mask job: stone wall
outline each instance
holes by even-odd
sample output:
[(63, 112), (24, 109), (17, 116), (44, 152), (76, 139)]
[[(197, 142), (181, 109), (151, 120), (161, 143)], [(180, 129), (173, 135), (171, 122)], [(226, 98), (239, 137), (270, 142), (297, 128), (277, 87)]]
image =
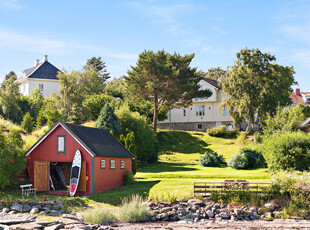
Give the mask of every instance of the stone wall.
[[(171, 122), (173, 123), (158, 123), (158, 128), (161, 129), (181, 130), (190, 131), (205, 131), (208, 129), (216, 127), (217, 122), (183, 122), (175, 123)], [(232, 124), (232, 122), (226, 121), (222, 121), (221, 124), (226, 126), (230, 124)], [(202, 129), (200, 130), (198, 129), (198, 125), (200, 124), (202, 125)]]

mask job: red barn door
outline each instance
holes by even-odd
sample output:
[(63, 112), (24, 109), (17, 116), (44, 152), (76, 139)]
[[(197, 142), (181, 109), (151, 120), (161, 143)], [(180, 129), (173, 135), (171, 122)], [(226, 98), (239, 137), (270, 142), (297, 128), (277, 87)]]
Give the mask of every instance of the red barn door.
[(34, 188), (37, 188), (37, 191), (48, 191), (49, 189), (49, 175), (50, 177), (49, 168), (49, 162), (45, 162), (35, 161), (34, 164)]

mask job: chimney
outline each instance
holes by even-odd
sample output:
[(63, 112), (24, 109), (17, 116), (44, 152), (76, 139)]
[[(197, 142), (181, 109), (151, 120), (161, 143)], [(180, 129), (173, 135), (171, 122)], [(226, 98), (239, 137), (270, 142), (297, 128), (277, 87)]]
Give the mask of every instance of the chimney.
[(44, 55), (43, 58), (43, 62), (48, 61), (48, 55)]
[(300, 88), (296, 88), (295, 91), (296, 96), (297, 95), (301, 95), (300, 92)]
[(38, 64), (39, 66), (39, 59), (36, 59), (35, 62), (34, 66), (35, 68)]

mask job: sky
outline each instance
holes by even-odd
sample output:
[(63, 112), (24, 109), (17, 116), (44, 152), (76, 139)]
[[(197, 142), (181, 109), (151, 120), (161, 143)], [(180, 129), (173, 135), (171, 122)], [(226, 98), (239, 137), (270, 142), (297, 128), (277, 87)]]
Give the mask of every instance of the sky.
[(195, 53), (195, 57), (192, 62), (191, 66), (203, 71), (213, 67), (221, 67), (225, 69), (236, 61), (236, 53), (245, 48), (257, 48), (264, 52), (275, 55), (278, 64), (286, 66), (293, 66), (296, 72), (295, 79), (302, 91), (310, 91), (309, 75), (310, 65), (310, 1), (266, 0), (184, 0), (168, 1), (170, 0), (120, 1), (96, 0), (86, 1), (78, 0), (54, 1), (30, 0), (0, 0), (0, 81), (12, 70), (20, 77), (23, 70), (32, 67), (36, 58), (42, 61), (43, 55), (47, 55), (50, 62), (57, 67), (69, 71), (82, 69), (88, 59), (92, 57), (102, 57), (112, 78), (124, 76), (130, 68), (136, 64), (139, 54), (145, 50), (164, 50), (170, 53), (176, 52), (182, 55)]

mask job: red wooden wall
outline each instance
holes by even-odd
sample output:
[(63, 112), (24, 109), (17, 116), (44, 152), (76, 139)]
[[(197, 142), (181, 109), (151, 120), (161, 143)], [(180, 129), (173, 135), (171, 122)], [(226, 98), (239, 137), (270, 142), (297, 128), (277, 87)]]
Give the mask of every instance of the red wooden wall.
[[(32, 152), (28, 155), (27, 160), (27, 166), (30, 178), (33, 182), (34, 176), (34, 161), (43, 161), (68, 162), (72, 162), (76, 150), (80, 150), (82, 157), (82, 161), (86, 161), (86, 173), (89, 177), (89, 182), (88, 180), (86, 190), (86, 194), (90, 194), (92, 193), (91, 189), (92, 157), (71, 135), (71, 134), (66, 131), (61, 125), (58, 125)], [(65, 140), (65, 154), (61, 153), (57, 154), (57, 135), (66, 135)]]
[[(118, 187), (123, 185), (123, 176), (126, 170), (130, 171), (131, 173), (132, 169), (132, 159), (130, 158), (120, 158), (102, 157), (96, 156), (95, 159), (95, 193), (103, 192), (104, 191)], [(101, 168), (101, 159), (105, 159), (106, 161), (106, 168), (104, 169)], [(115, 169), (110, 169), (110, 160), (115, 160)], [(120, 168), (120, 162), (121, 160), (125, 160), (125, 168), (123, 169)]]

